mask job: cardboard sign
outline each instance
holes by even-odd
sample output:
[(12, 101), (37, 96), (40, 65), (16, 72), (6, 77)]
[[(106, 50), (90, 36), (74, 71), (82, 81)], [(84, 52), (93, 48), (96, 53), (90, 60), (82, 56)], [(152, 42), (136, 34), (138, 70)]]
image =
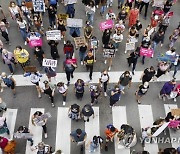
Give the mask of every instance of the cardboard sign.
[(24, 69), (25, 72), (37, 72), (37, 68), (34, 66), (26, 66)]
[(29, 133), (21, 133), (17, 132), (15, 133), (14, 134), (14, 138), (20, 139), (24, 138), (22, 139), (28, 139), (33, 137), (33, 134)]
[(83, 27), (83, 23), (82, 19), (81, 19), (67, 18), (67, 27)]
[(66, 64), (72, 64), (70, 63), (77, 64), (77, 59), (75, 58), (71, 59), (67, 59), (66, 61)]
[(33, 4), (34, 11), (37, 12), (45, 12), (45, 5), (44, 0), (32, 0)]
[(33, 119), (33, 122), (38, 126), (40, 126), (44, 125), (44, 120), (45, 120), (51, 117), (51, 115), (48, 111), (48, 113), (42, 114), (42, 115), (37, 117)]
[(107, 58), (111, 58), (115, 57), (115, 54), (117, 50), (115, 49), (103, 49), (103, 56)]
[(133, 42), (129, 42), (131, 43), (126, 43), (126, 48), (125, 49), (126, 51), (130, 50), (134, 50), (135, 48), (135, 43)]
[(163, 7), (164, 5), (165, 0), (154, 0), (154, 2), (152, 6), (155, 7)]
[(74, 40), (76, 48), (78, 48), (85, 44), (86, 43), (85, 38), (84, 36), (80, 37), (75, 37)]
[(152, 49), (145, 48), (141, 47), (140, 52), (141, 57), (142, 56), (149, 57), (151, 58), (153, 56), (154, 52)]
[(77, 3), (77, 0), (64, 0), (64, 3), (65, 5), (69, 4), (73, 4)]
[(69, 18), (68, 14), (59, 14), (57, 15), (59, 19), (66, 20), (67, 20), (68, 16)]
[(57, 60), (49, 59), (44, 58), (43, 61), (43, 62), (42, 66), (49, 67), (57, 67)]
[(180, 108), (178, 109), (172, 109), (171, 111), (173, 116), (176, 116), (174, 115), (179, 116), (180, 116)]
[(42, 46), (42, 39), (40, 38), (41, 39), (31, 40), (29, 42), (29, 47), (32, 48), (36, 47), (37, 46)]
[(50, 31), (46, 31), (46, 34), (47, 40), (61, 40), (61, 34), (60, 30), (52, 30)]
[(99, 26), (101, 31), (104, 31), (105, 29), (109, 29), (113, 28), (114, 24), (113, 20), (106, 20), (105, 22), (101, 22)]

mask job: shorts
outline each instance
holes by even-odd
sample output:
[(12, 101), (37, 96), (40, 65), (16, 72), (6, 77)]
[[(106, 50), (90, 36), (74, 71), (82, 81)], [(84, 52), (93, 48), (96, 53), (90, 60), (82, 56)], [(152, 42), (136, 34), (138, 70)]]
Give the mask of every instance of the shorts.
[(39, 86), (39, 82), (33, 83), (34, 82), (31, 82), (37, 86)]
[(9, 87), (12, 89), (15, 89), (15, 85), (13, 81), (12, 83)]
[(137, 94), (140, 96), (146, 95), (144, 94), (139, 91), (138, 92)]

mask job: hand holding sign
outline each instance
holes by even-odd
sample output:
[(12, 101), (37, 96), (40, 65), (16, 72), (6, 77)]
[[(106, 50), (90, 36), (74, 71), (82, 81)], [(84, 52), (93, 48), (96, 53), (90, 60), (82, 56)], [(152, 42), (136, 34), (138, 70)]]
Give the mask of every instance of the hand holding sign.
[(43, 66), (48, 67), (57, 67), (57, 60), (49, 59), (44, 58), (43, 61)]

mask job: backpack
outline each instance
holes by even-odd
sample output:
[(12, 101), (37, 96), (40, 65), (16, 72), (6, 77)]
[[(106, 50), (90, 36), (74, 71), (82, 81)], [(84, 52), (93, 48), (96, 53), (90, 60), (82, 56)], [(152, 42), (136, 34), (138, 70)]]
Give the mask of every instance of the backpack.
[(4, 149), (4, 152), (9, 153), (14, 153), (15, 147), (16, 147), (16, 143), (13, 139), (11, 142), (10, 140)]

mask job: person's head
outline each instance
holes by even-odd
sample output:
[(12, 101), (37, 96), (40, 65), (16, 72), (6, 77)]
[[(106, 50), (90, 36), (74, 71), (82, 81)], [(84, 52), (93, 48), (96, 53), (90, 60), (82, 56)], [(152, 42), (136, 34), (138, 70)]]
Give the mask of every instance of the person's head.
[(93, 136), (93, 142), (94, 144), (98, 144), (98, 137), (97, 136)]
[(78, 129), (76, 130), (77, 136), (80, 136), (82, 134), (82, 130), (80, 129)]
[(115, 85), (114, 87), (115, 91), (119, 91), (120, 90), (118, 85)]
[(41, 49), (41, 47), (40, 46), (36, 46), (35, 49), (35, 51), (40, 51)]
[(150, 71), (153, 72), (155, 71), (153, 70), (155, 70), (153, 66), (150, 66)]
[(45, 145), (44, 142), (40, 142), (39, 144), (38, 142), (38, 149), (44, 149)]
[(94, 1), (90, 1), (89, 6), (94, 7), (95, 6)]
[(50, 4), (49, 9), (53, 10), (53, 6), (51, 5)]
[(160, 30), (158, 31), (160, 36), (162, 36), (164, 33), (164, 31), (162, 30)]
[(125, 71), (124, 74), (127, 78), (130, 74), (130, 72), (129, 71)]
[(72, 41), (68, 40), (67, 39), (66, 44), (70, 45), (72, 43), (70, 42)]
[(2, 52), (5, 56), (6, 55), (8, 54), (8, 51), (5, 49), (3, 49)]
[(90, 22), (88, 21), (86, 21), (86, 25), (89, 26), (90, 24)]
[(176, 49), (172, 47), (171, 50), (173, 52), (177, 51), (176, 50)]
[(22, 1), (21, 4), (23, 6), (25, 6), (25, 1)]
[(89, 56), (87, 57), (92, 57), (93, 55), (94, 54), (90, 51), (88, 51), (87, 55)]
[(87, 112), (90, 112), (90, 106), (85, 105), (84, 109), (86, 113)]
[(176, 81), (177, 80), (173, 79), (169, 82), (171, 82), (171, 84), (176, 85)]
[(10, 1), (9, 7), (10, 6), (11, 7), (15, 7), (16, 5), (17, 4), (13, 1)]
[(49, 82), (46, 80), (42, 83), (46, 84), (44, 85), (47, 86)]
[(113, 125), (110, 129), (111, 132), (115, 132), (116, 129)]
[(23, 20), (21, 16), (20, 17), (19, 15), (17, 20), (20, 22), (23, 22)]
[(62, 82), (61, 82), (57, 83), (58, 88), (59, 87), (61, 87), (65, 84)]
[(143, 88), (148, 88), (149, 84), (148, 82), (144, 82), (143, 86), (145, 87)]
[(131, 27), (131, 31), (137, 30), (136, 29), (136, 27), (134, 25)]
[(58, 21), (60, 25), (63, 25), (64, 23), (65, 22), (61, 19), (58, 20)]
[(103, 75), (107, 75), (108, 73), (106, 69), (103, 71)]
[(2, 78), (6, 78), (7, 76), (5, 72), (2, 72), (1, 75)]
[(22, 51), (22, 47), (20, 46), (16, 46), (16, 50), (20, 51), (21, 49)]
[(24, 128), (25, 127), (21, 126), (18, 128), (18, 132), (23, 132)]
[(77, 82), (78, 83), (82, 83), (82, 79), (78, 79)]

